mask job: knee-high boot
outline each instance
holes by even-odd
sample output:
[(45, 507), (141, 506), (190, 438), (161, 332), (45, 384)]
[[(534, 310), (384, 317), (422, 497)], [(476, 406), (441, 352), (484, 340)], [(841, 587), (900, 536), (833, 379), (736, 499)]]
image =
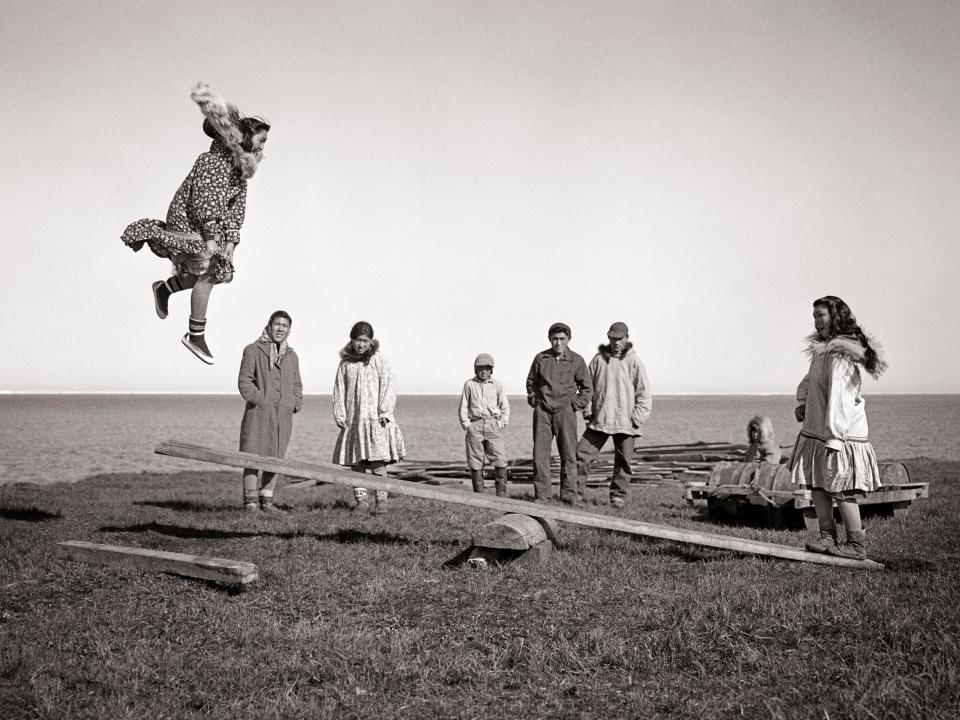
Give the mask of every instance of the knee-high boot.
[(507, 497), (508, 468), (506, 467), (496, 468), (495, 492), (497, 496), (503, 497)]

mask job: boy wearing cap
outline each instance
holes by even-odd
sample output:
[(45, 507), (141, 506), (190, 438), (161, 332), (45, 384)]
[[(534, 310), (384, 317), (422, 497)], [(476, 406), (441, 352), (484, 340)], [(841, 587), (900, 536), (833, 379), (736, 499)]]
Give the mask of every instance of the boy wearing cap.
[(475, 376), (465, 382), (459, 406), (459, 417), (461, 425), (466, 432), (465, 438), (466, 456), (474, 491), (478, 493), (483, 493), (483, 467), (486, 459), (490, 460), (496, 471), (495, 490), (497, 496), (507, 496), (507, 460), (502, 432), (509, 422), (510, 409), (508, 399), (501, 383), (492, 378), (494, 363), (493, 356), (482, 352), (474, 361)]
[(579, 488), (576, 468), (577, 412), (589, 406), (592, 395), (592, 382), (583, 358), (568, 348), (571, 332), (569, 326), (563, 323), (555, 323), (549, 328), (548, 335), (551, 347), (535, 356), (526, 380), (527, 402), (533, 409), (534, 500), (546, 500), (552, 496), (550, 462), (551, 441), (556, 437), (561, 462), (560, 485), (560, 500), (568, 504), (582, 504), (585, 486)]
[(600, 345), (588, 368), (594, 389), (591, 406), (583, 411), (583, 415), (588, 424), (577, 448), (577, 469), (580, 484), (585, 485), (591, 464), (608, 439), (613, 437), (615, 454), (613, 475), (610, 486), (610, 505), (616, 508), (624, 508), (632, 473), (630, 461), (633, 454), (636, 438), (642, 435), (642, 427), (651, 414), (652, 402), (646, 370), (629, 341), (628, 329), (625, 323), (615, 321), (607, 332), (608, 344)]

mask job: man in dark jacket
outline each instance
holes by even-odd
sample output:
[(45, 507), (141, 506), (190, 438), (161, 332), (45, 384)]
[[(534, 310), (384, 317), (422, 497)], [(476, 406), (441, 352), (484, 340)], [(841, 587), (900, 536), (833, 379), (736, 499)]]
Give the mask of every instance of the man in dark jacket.
[(561, 462), (560, 485), (560, 498), (562, 502), (574, 505), (582, 503), (584, 488), (578, 485), (576, 465), (576, 450), (578, 438), (577, 413), (590, 405), (592, 394), (592, 383), (584, 359), (567, 347), (571, 337), (570, 327), (563, 323), (554, 323), (547, 332), (551, 347), (535, 356), (526, 380), (527, 403), (533, 408), (534, 474), (535, 499), (541, 501), (551, 498), (550, 450), (555, 436)]
[[(273, 457), (284, 457), (292, 429), (292, 415), (302, 408), (302, 385), (297, 354), (286, 344), (292, 321), (286, 311), (278, 310), (272, 314), (260, 338), (244, 348), (238, 379), (238, 388), (246, 404), (241, 426), (240, 451)], [(277, 478), (274, 473), (245, 467), (243, 476), (244, 510), (251, 511), (281, 512), (272, 503)]]

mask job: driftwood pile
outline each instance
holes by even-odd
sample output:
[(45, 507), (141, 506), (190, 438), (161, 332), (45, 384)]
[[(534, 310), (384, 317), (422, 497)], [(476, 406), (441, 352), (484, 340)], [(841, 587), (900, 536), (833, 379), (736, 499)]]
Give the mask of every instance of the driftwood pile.
[[(741, 461), (748, 447), (744, 444), (713, 442), (697, 442), (689, 444), (677, 444), (636, 447), (632, 461), (633, 483), (682, 485), (691, 480), (707, 480), (715, 463), (722, 461)], [(469, 483), (469, 470), (466, 464), (447, 461), (411, 461), (390, 466), (388, 473), (395, 478), (438, 485)], [(606, 485), (613, 474), (614, 456), (612, 450), (600, 453), (592, 465), (587, 485)], [(509, 480), (518, 483), (533, 483), (533, 462), (531, 458), (517, 458), (509, 461)], [(552, 456), (551, 465), (554, 482), (558, 482), (560, 466), (559, 457)], [(485, 468), (486, 476), (491, 478), (492, 468)]]

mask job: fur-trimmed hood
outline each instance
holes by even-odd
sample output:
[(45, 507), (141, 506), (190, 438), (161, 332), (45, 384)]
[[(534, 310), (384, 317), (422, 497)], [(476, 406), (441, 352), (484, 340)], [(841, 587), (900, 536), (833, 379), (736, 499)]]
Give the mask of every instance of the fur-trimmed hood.
[(748, 439), (751, 429), (755, 427), (759, 429), (759, 442), (775, 442), (775, 435), (772, 421), (769, 417), (757, 415), (750, 419), (747, 426), (747, 431)]
[[(614, 355), (609, 344), (602, 344), (598, 346), (598, 352), (608, 361), (615, 356)], [(625, 358), (633, 349), (633, 343), (628, 341), (625, 345), (620, 357)]]
[[(866, 349), (856, 337), (838, 335), (824, 341), (816, 332), (807, 337), (807, 346), (805, 353), (812, 359), (828, 355), (839, 355), (846, 358), (852, 362), (863, 366), (866, 359)], [(877, 362), (875, 370), (869, 373), (876, 379), (886, 370), (888, 365), (883, 356), (883, 350), (878, 341), (868, 333), (864, 332), (867, 340), (877, 356)]]
[(372, 338), (371, 344), (367, 352), (362, 354), (357, 354), (353, 349), (352, 341), (349, 341), (339, 352), (340, 359), (350, 362), (362, 362), (366, 365), (373, 356), (379, 350), (380, 344), (378, 340)]
[(239, 123), (243, 116), (237, 107), (227, 101), (207, 84), (199, 82), (191, 92), (191, 98), (199, 107), (204, 116), (208, 119), (222, 139), (225, 146), (233, 155), (234, 163), (244, 179), (249, 179), (255, 174), (261, 158), (260, 154), (245, 150), (241, 145), (244, 135)]

